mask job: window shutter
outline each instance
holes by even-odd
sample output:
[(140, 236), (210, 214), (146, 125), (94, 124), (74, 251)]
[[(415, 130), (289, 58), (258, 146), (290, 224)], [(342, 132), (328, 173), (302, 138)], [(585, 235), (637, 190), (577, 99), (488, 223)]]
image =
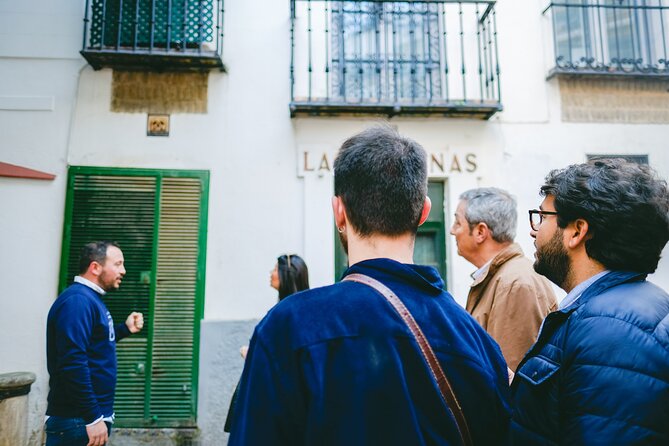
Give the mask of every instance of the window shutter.
[(193, 386), (196, 354), (194, 333), (198, 331), (199, 319), (195, 319), (198, 276), (198, 247), (200, 220), (201, 184), (199, 179), (189, 178), (164, 178), (161, 189), (158, 258), (157, 267), (152, 371), (151, 414), (158, 419), (188, 420), (195, 421), (195, 397)]
[[(151, 323), (149, 314), (150, 286), (142, 280), (142, 273), (151, 270), (155, 218), (156, 178), (145, 177), (106, 176), (78, 174), (72, 178), (72, 206), (67, 279), (68, 285), (78, 272), (79, 251), (83, 245), (91, 241), (110, 240), (118, 242), (124, 254), (127, 273), (119, 290), (105, 296), (104, 301), (111, 313), (115, 323), (123, 322), (131, 311), (140, 311), (145, 315), (147, 328)], [(118, 344), (118, 382), (115, 409), (120, 418), (144, 418), (145, 380), (143, 371), (147, 358), (147, 332), (145, 331)]]

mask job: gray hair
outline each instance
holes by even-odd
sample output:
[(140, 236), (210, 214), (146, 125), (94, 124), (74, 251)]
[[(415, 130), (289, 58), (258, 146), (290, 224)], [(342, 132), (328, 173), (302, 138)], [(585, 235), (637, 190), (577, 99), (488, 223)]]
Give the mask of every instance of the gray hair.
[(494, 240), (500, 243), (513, 242), (516, 234), (517, 220), (517, 204), (515, 199), (511, 194), (504, 190), (490, 187), (492, 188), (479, 188), (468, 190), (461, 194), (459, 198), (466, 204), (465, 213), (465, 218), (470, 226), (470, 230), (477, 224), (482, 222), (486, 224), (490, 230)]

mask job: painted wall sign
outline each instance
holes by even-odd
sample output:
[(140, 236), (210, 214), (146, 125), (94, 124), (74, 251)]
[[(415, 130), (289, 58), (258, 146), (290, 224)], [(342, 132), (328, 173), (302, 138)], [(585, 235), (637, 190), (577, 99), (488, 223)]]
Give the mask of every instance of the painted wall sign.
[[(457, 174), (469, 174), (476, 173), (479, 168), (477, 153), (463, 152), (439, 151), (441, 152), (428, 152), (428, 175), (431, 177), (444, 177)], [(322, 175), (332, 173), (335, 155), (335, 152), (327, 150), (305, 150), (303, 149), (299, 151), (298, 160), (298, 176), (311, 175), (311, 174)]]

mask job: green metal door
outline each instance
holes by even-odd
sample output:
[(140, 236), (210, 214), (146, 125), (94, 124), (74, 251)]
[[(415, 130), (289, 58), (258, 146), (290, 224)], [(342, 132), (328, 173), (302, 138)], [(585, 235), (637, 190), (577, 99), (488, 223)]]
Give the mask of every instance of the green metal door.
[(116, 323), (122, 322), (131, 311), (142, 311), (145, 316), (145, 327), (143, 331), (118, 343), (118, 378), (115, 407), (118, 426), (138, 427), (143, 426), (196, 426), (197, 372), (200, 322), (203, 308), (204, 272), (208, 171), (170, 171), (71, 167), (69, 173), (61, 267), (60, 290), (64, 289), (76, 274), (79, 250), (86, 242), (97, 240), (113, 240), (118, 242), (124, 254), (127, 273), (119, 291), (105, 295), (105, 301)]
[[(428, 182), (428, 195), (432, 203), (432, 209), (426, 222), (418, 228), (414, 253), (414, 262), (417, 264), (433, 266), (438, 270), (442, 278), (446, 281), (445, 231), (444, 194), (444, 182)], [(348, 266), (348, 261), (340, 242), (335, 227), (335, 280), (338, 281)]]

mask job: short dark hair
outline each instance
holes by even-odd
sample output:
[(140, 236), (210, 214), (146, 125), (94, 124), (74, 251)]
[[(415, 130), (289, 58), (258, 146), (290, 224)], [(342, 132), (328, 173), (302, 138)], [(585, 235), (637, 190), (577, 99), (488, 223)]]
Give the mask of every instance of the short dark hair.
[(400, 235), (409, 232), (416, 232), (427, 193), (427, 158), (424, 149), (416, 142), (400, 135), (390, 126), (376, 126), (363, 131), (344, 142), (334, 162), (334, 194), (341, 198), (346, 209), (348, 219), (356, 231), (363, 237), (376, 233), (391, 236)]
[(543, 196), (554, 196), (558, 227), (565, 228), (567, 224), (580, 218), (587, 221), (592, 238), (585, 242), (587, 255), (611, 270), (622, 270), (649, 274), (655, 271), (663, 249), (669, 239), (669, 197), (666, 181), (659, 178), (656, 172), (648, 166), (631, 163), (621, 159), (597, 159), (584, 164), (572, 165), (564, 169), (551, 171), (540, 190)]
[(277, 265), (279, 280), (279, 300), (297, 292), (309, 289), (308, 269), (304, 260), (299, 256), (295, 254), (282, 255), (277, 258)]
[(94, 261), (102, 265), (105, 263), (107, 255), (107, 251), (110, 246), (113, 246), (120, 249), (120, 247), (116, 242), (104, 240), (105, 241), (97, 241), (86, 244), (81, 250), (79, 261), (79, 273), (82, 274), (86, 272), (90, 264)]

